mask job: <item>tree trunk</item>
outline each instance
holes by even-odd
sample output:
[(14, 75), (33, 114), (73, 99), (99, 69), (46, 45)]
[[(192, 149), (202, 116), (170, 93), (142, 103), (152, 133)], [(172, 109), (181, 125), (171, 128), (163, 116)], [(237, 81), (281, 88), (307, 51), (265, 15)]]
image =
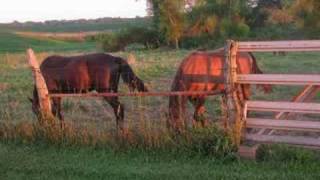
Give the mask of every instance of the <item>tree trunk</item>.
[(177, 37), (175, 40), (175, 48), (178, 49), (179, 49), (179, 41)]

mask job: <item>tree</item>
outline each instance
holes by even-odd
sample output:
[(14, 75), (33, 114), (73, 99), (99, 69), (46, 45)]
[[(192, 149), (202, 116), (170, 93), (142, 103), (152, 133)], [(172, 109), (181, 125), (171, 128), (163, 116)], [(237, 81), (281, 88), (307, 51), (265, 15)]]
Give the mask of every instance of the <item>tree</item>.
[(159, 5), (159, 11), (160, 19), (159, 17), (160, 23), (160, 30), (164, 33), (168, 43), (173, 43), (178, 50), (179, 46), (179, 41), (183, 34), (184, 28), (184, 13), (185, 1), (183, 0), (161, 0), (163, 1), (158, 1)]
[(204, 35), (202, 34), (214, 35), (214, 34), (226, 36), (236, 36), (240, 35), (241, 36), (246, 34), (249, 32), (249, 28), (246, 24), (245, 13), (247, 12), (248, 4), (247, 0), (198, 0), (196, 4), (192, 9), (188, 15), (189, 22), (190, 28), (189, 34), (192, 35)]
[(312, 35), (317, 35), (319, 34), (320, 24), (320, 20), (319, 22), (320, 16), (320, 1), (318, 0), (296, 0), (292, 7), (292, 12), (296, 20), (296, 24), (301, 28), (307, 31)]

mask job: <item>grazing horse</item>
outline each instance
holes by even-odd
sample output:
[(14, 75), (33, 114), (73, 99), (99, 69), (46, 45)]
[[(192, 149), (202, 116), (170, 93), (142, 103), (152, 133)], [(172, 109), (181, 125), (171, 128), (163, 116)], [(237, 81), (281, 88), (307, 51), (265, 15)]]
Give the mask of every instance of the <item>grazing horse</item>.
[[(184, 59), (178, 69), (170, 91), (207, 91), (224, 90), (224, 55), (222, 51), (206, 52), (202, 52), (198, 51), (193, 53)], [(192, 96), (171, 96), (169, 100), (169, 116), (168, 125), (172, 128), (178, 131), (181, 131), (185, 123), (184, 122), (185, 106), (187, 99), (191, 102), (195, 109), (193, 120), (193, 125), (205, 127), (208, 123), (204, 116), (205, 110), (205, 95), (194, 95)], [(245, 74), (262, 74), (262, 72), (257, 65), (256, 60), (251, 53), (238, 53), (237, 56), (238, 73)], [(250, 95), (250, 85), (241, 85), (243, 92), (244, 99), (248, 99)], [(273, 88), (269, 85), (258, 85), (263, 89), (265, 93), (271, 92)]]
[[(44, 60), (40, 67), (41, 72), (45, 80), (49, 93), (84, 93), (95, 90), (100, 93), (104, 93), (108, 92), (117, 93), (120, 75), (125, 83), (129, 86), (130, 92), (136, 89), (143, 92), (148, 91), (142, 80), (139, 79), (125, 60), (121, 58), (102, 53), (96, 53), (98, 54), (93, 54), (78, 56), (67, 57), (59, 56), (50, 56)], [(111, 106), (113, 108), (116, 119), (117, 125), (120, 129), (123, 127), (124, 115), (124, 106), (119, 102), (118, 97), (103, 97)], [(52, 113), (56, 116), (63, 122), (63, 115), (61, 111), (61, 97), (51, 98), (52, 102)], [(37, 90), (35, 87), (33, 93), (33, 99), (30, 99), (32, 103), (32, 109), (35, 114), (39, 115), (39, 102)]]

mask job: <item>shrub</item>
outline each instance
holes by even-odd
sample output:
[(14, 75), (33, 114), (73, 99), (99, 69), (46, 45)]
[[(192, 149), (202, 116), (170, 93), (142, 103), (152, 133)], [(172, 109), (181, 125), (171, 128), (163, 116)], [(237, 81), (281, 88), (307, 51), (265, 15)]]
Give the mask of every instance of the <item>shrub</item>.
[(250, 32), (250, 28), (248, 25), (241, 21), (239, 22), (232, 22), (231, 20), (224, 18), (221, 23), (220, 34), (222, 37), (229, 38), (244, 38), (248, 36)]
[(190, 133), (186, 134), (184, 138), (186, 138), (186, 142), (184, 146), (186, 150), (184, 151), (188, 151), (192, 154), (198, 154), (206, 156), (219, 157), (225, 157), (234, 155), (236, 148), (232, 142), (231, 137), (228, 136), (224, 131), (214, 126), (210, 127), (201, 129), (193, 129)]
[(143, 45), (145, 49), (157, 48), (160, 46), (162, 41), (155, 30), (150, 28), (134, 27), (126, 29), (125, 29), (115, 33), (110, 33), (97, 36), (90, 39), (94, 39), (97, 41), (101, 44), (103, 50), (111, 52), (114, 51), (125, 50), (127, 46), (134, 44), (136, 44)]

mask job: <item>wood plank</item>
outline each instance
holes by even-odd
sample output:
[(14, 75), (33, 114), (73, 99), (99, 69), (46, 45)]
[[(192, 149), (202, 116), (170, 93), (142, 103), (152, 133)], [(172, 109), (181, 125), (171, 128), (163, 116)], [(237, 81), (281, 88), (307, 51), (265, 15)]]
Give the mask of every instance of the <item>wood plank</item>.
[(320, 112), (320, 104), (318, 103), (310, 103), (284, 102), (272, 101), (274, 102), (268, 101), (246, 101), (246, 106), (248, 110), (255, 111), (277, 112), (285, 111), (286, 112), (305, 113), (319, 114)]
[(246, 121), (246, 127), (249, 128), (264, 128), (282, 130), (292, 130), (305, 131), (320, 132), (320, 122), (312, 121), (289, 120), (283, 120), (269, 119), (249, 118)]
[[(305, 102), (307, 99), (312, 98), (316, 95), (316, 91), (317, 92), (319, 87), (318, 86), (306, 85), (303, 90), (296, 96), (292, 99), (292, 102)], [(288, 113), (283, 111), (281, 112), (280, 112), (275, 115), (275, 119), (287, 119), (290, 114), (291, 113)]]
[[(292, 99), (292, 102), (304, 102), (314, 97), (319, 88), (319, 86), (318, 86), (309, 85), (305, 86), (303, 90), (296, 96)], [(274, 118), (277, 119), (287, 119), (290, 117), (295, 117), (292, 115), (296, 115), (294, 113), (286, 112), (282, 111), (277, 113)], [(261, 130), (257, 133), (259, 134), (263, 134), (269, 130), (267, 129), (259, 129)], [(275, 130), (270, 130), (268, 133), (268, 135), (271, 135), (274, 131)]]
[(69, 94), (61, 93), (63, 94), (57, 93), (53, 93), (48, 95), (51, 97), (84, 97), (88, 98), (93, 97), (91, 98), (102, 97), (124, 97), (137, 96), (141, 97), (146, 96), (191, 96), (200, 96), (198, 95), (209, 96), (222, 94), (225, 92), (220, 90), (216, 90), (214, 91), (186, 91), (158, 92), (139, 92), (119, 93), (75, 93)]
[(262, 135), (250, 134), (246, 134), (245, 137), (246, 140), (254, 141), (258, 142), (267, 143), (281, 143), (297, 145), (306, 146), (320, 146), (320, 140), (316, 138), (307, 137), (297, 136), (285, 136), (267, 135)]
[(315, 74), (309, 75), (302, 75), (282, 74), (238, 74), (237, 77), (237, 83), (244, 84), (263, 84), (284, 85), (320, 85), (320, 75), (313, 75)]
[(320, 51), (320, 40), (299, 40), (297, 41), (255, 41), (243, 42), (239, 42), (239, 52), (265, 52), (284, 51), (290, 52), (293, 51)]
[(33, 50), (32, 49), (28, 49), (27, 52), (28, 61), (29, 65), (32, 70), (34, 81), (38, 94), (40, 108), (43, 115), (47, 116), (51, 116), (51, 104), (49, 96), (49, 94), (45, 80), (40, 70), (38, 61), (37, 60)]

